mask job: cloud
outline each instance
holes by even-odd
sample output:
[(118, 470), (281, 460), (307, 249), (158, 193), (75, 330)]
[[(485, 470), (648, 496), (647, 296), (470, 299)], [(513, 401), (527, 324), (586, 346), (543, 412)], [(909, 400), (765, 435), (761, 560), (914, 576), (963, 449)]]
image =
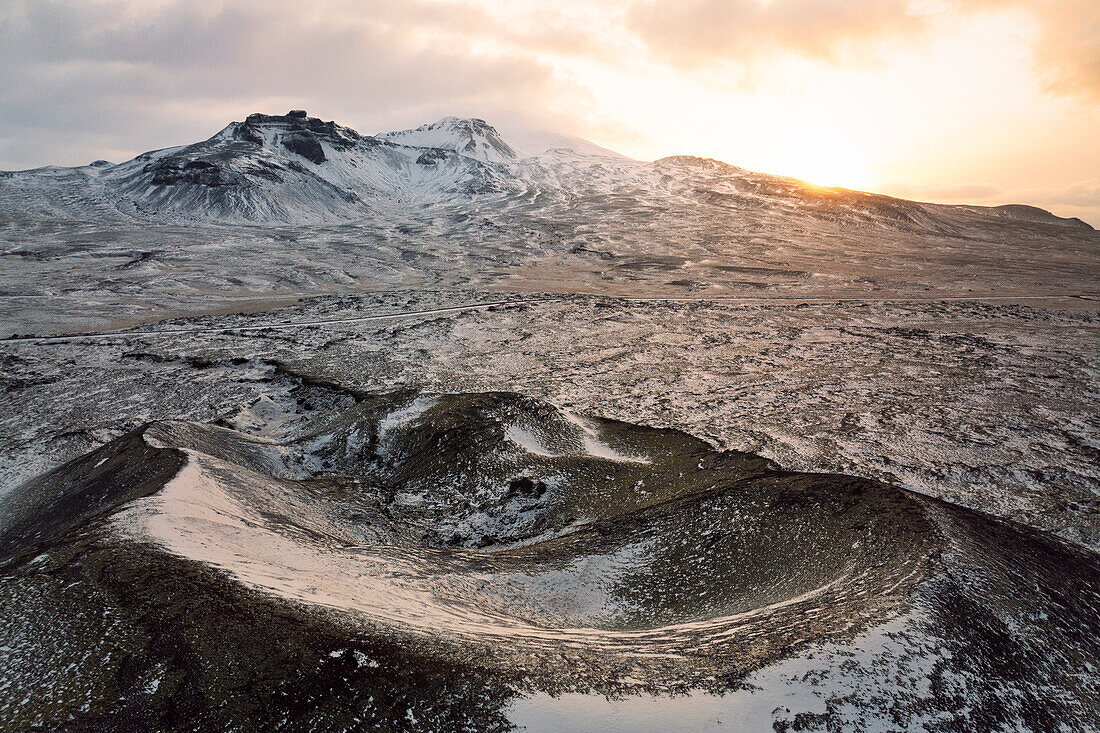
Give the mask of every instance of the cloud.
[(1039, 24), (1040, 32), (1033, 45), (1033, 53), (1048, 88), (1057, 92), (1087, 95), (1100, 101), (1100, 4), (1094, 0), (1061, 0), (1057, 2), (1034, 0), (1026, 4)]
[(1015, 197), (1014, 203), (1027, 203), (1035, 205), (1062, 205), (1088, 207), (1100, 206), (1100, 177), (1059, 188), (1038, 188), (1006, 190), (990, 184), (931, 184), (915, 185), (892, 183), (880, 187), (881, 192), (894, 196), (916, 200), (970, 202), (984, 202)]
[(1035, 63), (1050, 91), (1100, 97), (1100, 3), (1095, 0), (941, 0), (937, 3), (908, 0), (640, 0), (627, 15), (627, 24), (650, 50), (667, 62), (685, 69), (732, 62), (746, 67), (779, 52), (827, 62), (849, 61), (865, 66), (881, 50), (889, 50), (899, 43), (929, 36), (938, 27), (948, 27), (955, 20), (988, 11), (1022, 11), (1032, 18), (1036, 31), (1031, 46)]
[(1050, 189), (1032, 189), (1015, 192), (1030, 202), (1044, 206), (1061, 206), (1100, 210), (1100, 178), (1075, 183), (1066, 187)]
[(368, 132), (449, 113), (470, 114), (536, 105), (551, 85), (552, 70), (534, 57), (474, 52), (470, 43), (474, 29), (492, 28), (491, 20), (475, 8), (404, 0), (376, 0), (366, 3), (221, 2), (217, 3), (61, 0), (13, 1), (0, 8), (0, 136), (0, 167), (19, 167), (43, 162), (80, 163), (112, 150), (133, 152), (193, 139), (197, 128), (211, 134), (224, 124), (254, 111), (278, 111), (293, 106), (362, 126)]
[(649, 0), (638, 4), (628, 14), (628, 24), (646, 44), (671, 63), (683, 66), (697, 66), (725, 60), (748, 62), (760, 55), (783, 51), (818, 59), (834, 60), (854, 50), (861, 50), (894, 37), (912, 35), (925, 29), (926, 21), (903, 0), (775, 0), (766, 3), (759, 0)]
[(1002, 189), (989, 184), (921, 184), (915, 185), (899, 183), (890, 183), (879, 187), (880, 192), (895, 197), (921, 201), (942, 201), (964, 203), (977, 203), (989, 201), (1003, 195)]
[[(846, 131), (828, 127), (828, 112), (862, 109), (894, 148), (877, 150), (853, 135), (848, 154), (900, 158), (947, 146), (954, 178), (995, 129), (1020, 131), (981, 163), (1003, 155), (1034, 163), (1028, 171), (1041, 171), (1050, 161), (1028, 144), (1072, 131), (1044, 150), (1073, 148), (1071, 164), (1087, 169), (1098, 148), (1072, 124), (1054, 101), (1047, 116), (1006, 124), (993, 107), (1027, 85), (1020, 98), (1034, 98), (1036, 81), (1014, 67), (978, 100), (973, 86), (985, 84), (984, 70), (1016, 62), (976, 48), (968, 86), (951, 87), (954, 67), (928, 53), (940, 76), (914, 66), (814, 95), (847, 71), (916, 39), (958, 37), (958, 19), (1012, 10), (1014, 23), (986, 26), (996, 33), (1017, 32), (1019, 19), (1035, 18), (1028, 37), (1036, 66), (1051, 91), (1100, 99), (1100, 3), (1088, 0), (612, 0), (558, 0), (555, 4), (493, 0), (50, 0), (0, 1), (0, 169), (85, 162), (102, 157), (118, 161), (145, 150), (197, 140), (254, 111), (277, 112), (300, 107), (368, 133), (411, 126), (449, 114), (485, 117), (501, 127), (536, 126), (584, 136), (640, 157), (675, 152), (736, 156), (749, 145), (761, 151), (759, 168), (778, 171), (803, 138), (845, 139)], [(798, 117), (801, 101), (818, 104), (818, 129), (776, 125)], [(972, 188), (909, 193), (917, 198), (994, 197), (994, 191)], [(812, 62), (769, 66), (776, 54), (793, 54)], [(753, 89), (738, 82), (737, 65), (756, 75)], [(914, 118), (932, 128), (925, 138), (911, 132)], [(1092, 174), (1075, 168), (1066, 180)], [(788, 96), (766, 94), (789, 85)]]
[(913, 185), (894, 183), (881, 186), (877, 191), (888, 195), (912, 200), (945, 203), (992, 205), (1022, 203), (1048, 209), (1058, 215), (1068, 217), (1080, 217), (1094, 226), (1100, 227), (1100, 177), (1075, 183), (1064, 187), (1046, 188), (1030, 188), (1006, 190), (990, 184), (937, 184)]

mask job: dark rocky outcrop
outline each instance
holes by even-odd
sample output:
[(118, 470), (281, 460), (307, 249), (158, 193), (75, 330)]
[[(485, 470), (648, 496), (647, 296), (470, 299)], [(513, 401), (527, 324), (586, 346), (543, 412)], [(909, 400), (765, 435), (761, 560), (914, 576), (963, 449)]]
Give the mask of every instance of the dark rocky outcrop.
[(144, 170), (153, 174), (151, 181), (154, 185), (176, 185), (189, 183), (212, 187), (217, 187), (240, 184), (245, 181), (244, 177), (237, 173), (226, 169), (216, 163), (205, 160), (181, 160), (177, 158), (164, 158), (147, 165)]
[(416, 161), (418, 165), (429, 166), (434, 165), (446, 159), (451, 154), (447, 151), (439, 148), (433, 148), (424, 151)]
[(316, 164), (320, 164), (326, 160), (326, 156), (319, 140), (315, 134), (308, 130), (295, 130), (282, 137), (282, 144), (288, 150), (307, 159)]
[[(932, 692), (913, 694), (900, 676), (882, 691), (856, 689), (849, 703), (876, 713), (881, 693), (896, 729), (915, 729), (930, 716), (947, 721), (938, 731), (974, 729), (1093, 730), (1100, 695), (1092, 664), (1100, 649), (1100, 566), (1095, 555), (1047, 535), (864, 478), (785, 471), (757, 455), (719, 450), (685, 433), (568, 413), (536, 399), (509, 393), (435, 394), (347, 394), (281, 445), (228, 429), (174, 420), (149, 424), (0, 497), (0, 632), (4, 633), (5, 694), (0, 702), (4, 730), (509, 730), (508, 699), (517, 692), (625, 694), (703, 690), (717, 695), (741, 689), (747, 674), (813, 644), (844, 642), (860, 630), (915, 609), (888, 641)], [(778, 722), (774, 730), (833, 729), (845, 714), (822, 705), (823, 712)], [(833, 670), (860, 663), (859, 652), (813, 647)]]
[(312, 137), (336, 149), (343, 150), (348, 149), (362, 142), (371, 142), (373, 138), (361, 135), (353, 129), (339, 125), (332, 121), (324, 121), (318, 118), (305, 116), (304, 111), (294, 110), (285, 116), (256, 113), (250, 115), (241, 123), (235, 123), (228, 128), (232, 137), (236, 139), (261, 144), (264, 140), (263, 131), (274, 131), (277, 138), (292, 137), (298, 139)]

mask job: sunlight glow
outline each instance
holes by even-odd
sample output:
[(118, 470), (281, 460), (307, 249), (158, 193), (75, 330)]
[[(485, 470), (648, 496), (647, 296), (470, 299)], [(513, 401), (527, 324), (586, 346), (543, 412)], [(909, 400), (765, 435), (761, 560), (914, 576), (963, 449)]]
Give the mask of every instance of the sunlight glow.
[[(563, 55), (552, 59), (562, 88), (571, 90), (572, 112), (588, 124), (577, 131), (600, 144), (644, 160), (683, 153), (715, 158), (752, 170), (794, 177), (819, 185), (873, 190), (893, 181), (912, 183), (998, 182), (1005, 191), (1055, 183), (1043, 159), (1021, 158), (1015, 152), (1041, 145), (1057, 156), (1066, 139), (1081, 139), (1085, 126), (1096, 123), (1098, 114), (1073, 99), (1052, 98), (1036, 75), (1029, 43), (1035, 33), (1035, 17), (1010, 7), (944, 21), (937, 34), (898, 42), (867, 57), (862, 63), (850, 58), (838, 63), (781, 53), (747, 66), (671, 69), (640, 52), (615, 65), (585, 57)], [(1093, 178), (1100, 147), (1095, 142), (1060, 157), (1059, 181)], [(585, 97), (575, 94), (578, 86), (587, 90)]]

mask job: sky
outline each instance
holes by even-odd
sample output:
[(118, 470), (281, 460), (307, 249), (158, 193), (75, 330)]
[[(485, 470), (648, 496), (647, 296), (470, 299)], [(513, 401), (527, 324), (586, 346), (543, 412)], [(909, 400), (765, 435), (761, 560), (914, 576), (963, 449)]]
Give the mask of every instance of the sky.
[(254, 111), (280, 113), (295, 107), (368, 133), (411, 127), (449, 115), (481, 117), (502, 129), (531, 128), (576, 135), (642, 160), (686, 153), (719, 159), (750, 169), (921, 200), (984, 204), (1029, 203), (1100, 226), (1100, 2), (1093, 0), (397, 0), (4, 0), (0, 5), (0, 170), (126, 159), (146, 150), (200, 140)]

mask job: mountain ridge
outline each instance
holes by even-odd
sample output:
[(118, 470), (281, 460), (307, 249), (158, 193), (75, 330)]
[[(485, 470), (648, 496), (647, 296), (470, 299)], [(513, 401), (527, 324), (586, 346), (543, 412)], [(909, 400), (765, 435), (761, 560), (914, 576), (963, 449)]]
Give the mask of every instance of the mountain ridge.
[[(560, 205), (581, 197), (623, 195), (646, 202), (693, 195), (702, 206), (755, 207), (766, 204), (797, 214), (942, 233), (954, 226), (947, 220), (961, 213), (988, 219), (1093, 231), (1087, 223), (1021, 204), (992, 207), (924, 203), (848, 189), (817, 187), (797, 179), (754, 172), (718, 160), (687, 155), (671, 156), (653, 162), (635, 161), (576, 138), (573, 147), (544, 147), (536, 142), (513, 146), (496, 128), (480, 118), (449, 117), (411, 129), (366, 135), (344, 125), (310, 116), (302, 109), (282, 115), (255, 113), (231, 123), (204, 141), (145, 152), (117, 165), (100, 160), (88, 165), (0, 172), (0, 214), (89, 219), (103, 216), (183, 222), (308, 224), (358, 220), (391, 206), (460, 205), (485, 197)], [(572, 139), (548, 134), (541, 141), (569, 144)]]

